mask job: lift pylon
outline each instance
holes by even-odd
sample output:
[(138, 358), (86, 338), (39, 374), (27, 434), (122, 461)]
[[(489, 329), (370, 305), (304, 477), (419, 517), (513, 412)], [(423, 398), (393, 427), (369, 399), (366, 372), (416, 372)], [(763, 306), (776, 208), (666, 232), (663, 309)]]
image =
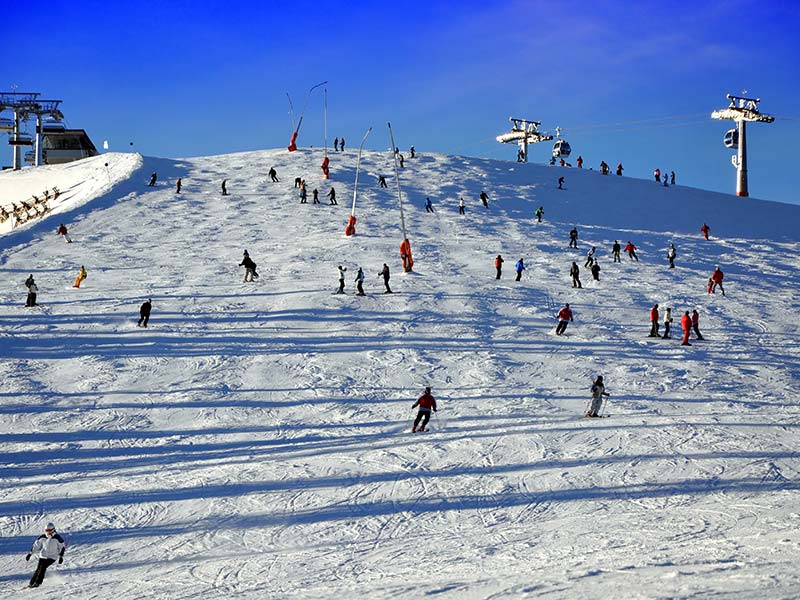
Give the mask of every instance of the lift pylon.
[(517, 143), (520, 147), (516, 161), (526, 163), (528, 159), (528, 144), (552, 140), (553, 136), (539, 131), (540, 122), (531, 120), (514, 118), (508, 118), (512, 125), (512, 129), (510, 132), (498, 135), (495, 139), (501, 143)]

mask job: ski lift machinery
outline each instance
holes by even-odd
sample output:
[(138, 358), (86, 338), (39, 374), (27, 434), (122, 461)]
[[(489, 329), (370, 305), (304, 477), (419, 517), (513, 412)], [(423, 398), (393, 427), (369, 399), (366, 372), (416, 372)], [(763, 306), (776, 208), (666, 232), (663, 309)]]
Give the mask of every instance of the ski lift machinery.
[(556, 134), (557, 140), (553, 147), (552, 154), (554, 158), (564, 158), (568, 157), (571, 153), (571, 148), (568, 142), (562, 139), (560, 135), (561, 129), (557, 127), (556, 130)]
[(738, 149), (739, 135), (737, 129), (729, 129), (725, 134), (723, 140), (725, 147), (734, 149)]

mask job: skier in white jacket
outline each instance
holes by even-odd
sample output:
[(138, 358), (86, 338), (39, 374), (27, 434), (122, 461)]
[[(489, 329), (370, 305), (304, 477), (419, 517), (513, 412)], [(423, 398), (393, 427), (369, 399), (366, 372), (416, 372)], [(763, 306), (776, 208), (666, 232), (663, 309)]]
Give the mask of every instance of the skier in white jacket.
[(603, 380), (603, 376), (598, 376), (591, 388), (592, 398), (590, 408), (586, 415), (588, 417), (598, 417), (600, 416), (599, 412), (601, 408), (604, 396), (607, 397), (611, 394), (606, 393)]
[(50, 521), (45, 528), (45, 533), (39, 536), (35, 541), (30, 551), (25, 558), (28, 562), (33, 554), (38, 560), (38, 565), (31, 579), (28, 587), (33, 588), (38, 587), (43, 581), (47, 568), (53, 564), (57, 559), (59, 564), (63, 564), (63, 558), (66, 547), (64, 540), (56, 531), (54, 524)]

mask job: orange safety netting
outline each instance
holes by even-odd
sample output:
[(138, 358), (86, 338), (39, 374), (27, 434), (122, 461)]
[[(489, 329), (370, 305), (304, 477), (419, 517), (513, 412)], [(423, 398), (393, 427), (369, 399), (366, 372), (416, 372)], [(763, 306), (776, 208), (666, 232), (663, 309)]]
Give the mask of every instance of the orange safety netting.
[(329, 165), (330, 161), (328, 157), (326, 156), (323, 160), (321, 166), (321, 168), (323, 175), (324, 180), (329, 178)]
[(354, 215), (350, 215), (348, 223), (345, 231), (345, 235), (348, 236), (354, 235), (356, 232), (355, 226), (356, 222), (356, 218)]
[(404, 239), (400, 246), (400, 250), (401, 256), (403, 263), (403, 267), (405, 272), (411, 272), (414, 264), (413, 258), (411, 252), (411, 248), (410, 243), (408, 239)]
[(295, 151), (297, 148), (296, 141), (298, 134), (296, 130), (292, 135), (291, 139), (290, 144), (288, 147), (288, 151), (291, 152)]

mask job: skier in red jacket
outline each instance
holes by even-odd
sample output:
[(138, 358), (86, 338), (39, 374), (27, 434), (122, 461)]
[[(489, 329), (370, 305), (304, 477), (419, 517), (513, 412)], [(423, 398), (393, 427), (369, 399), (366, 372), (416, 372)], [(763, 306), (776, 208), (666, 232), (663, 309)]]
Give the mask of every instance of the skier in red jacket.
[(555, 331), (556, 335), (562, 335), (566, 329), (568, 325), (568, 323), (573, 321), (573, 314), (568, 303), (560, 310), (557, 317), (560, 320)]
[[(412, 428), (412, 433), (417, 431), (424, 432), (431, 416), (431, 411), (436, 412), (437, 410), (436, 402), (434, 398), (431, 394), (431, 387), (426, 387), (424, 392), (412, 406), (412, 409), (420, 406)], [(421, 419), (422, 422), (418, 429)]]
[(635, 245), (632, 244), (632, 242), (628, 241), (625, 247), (625, 251), (628, 253), (629, 257), (632, 261), (634, 259), (638, 262), (639, 260), (637, 255), (636, 254), (636, 249)]
[(709, 238), (708, 234), (710, 230), (709, 226), (708, 226), (705, 222), (700, 229), (702, 233), (703, 233), (706, 240), (710, 239)]
[(658, 308), (659, 306), (656, 302), (651, 309), (650, 313), (651, 329), (649, 337), (659, 337), (659, 313)]
[(724, 297), (725, 293), (722, 283), (724, 276), (723, 272), (720, 269), (718, 265), (712, 274), (711, 279), (713, 283), (711, 293), (715, 293), (716, 286), (720, 288)]
[(681, 318), (681, 324), (683, 332), (683, 338), (682, 345), (691, 345), (688, 340), (692, 326), (692, 319), (688, 311), (685, 311), (684, 315)]
[(691, 316), (692, 324), (692, 328), (696, 335), (698, 340), (703, 340), (704, 338), (699, 330), (699, 315), (698, 310), (694, 309)]

